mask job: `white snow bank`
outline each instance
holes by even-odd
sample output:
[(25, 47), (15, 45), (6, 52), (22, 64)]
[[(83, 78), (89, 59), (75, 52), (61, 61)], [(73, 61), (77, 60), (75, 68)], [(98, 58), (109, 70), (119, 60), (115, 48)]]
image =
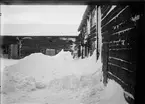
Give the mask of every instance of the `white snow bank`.
[(18, 63), (19, 60), (15, 60), (11, 59), (0, 58), (0, 85), (1, 87), (1, 82), (3, 70), (7, 67)]
[[(60, 104), (63, 99), (60, 98), (67, 98), (60, 94), (62, 90), (62, 92), (66, 92), (69, 96), (70, 95), (75, 95), (77, 100), (77, 97), (80, 101), (81, 102), (77, 104), (83, 103), (81, 104), (127, 104), (123, 95), (124, 91), (120, 85), (114, 81), (113, 80), (109, 80), (107, 85), (105, 88), (102, 82), (100, 81), (102, 76), (102, 68), (101, 57), (99, 57), (99, 59), (96, 63), (95, 50), (91, 57), (84, 59), (72, 60), (72, 57), (69, 52), (64, 52), (63, 49), (60, 53), (55, 56), (49, 56), (39, 53), (35, 53), (28, 56), (23, 59), (20, 60), (17, 64), (7, 67), (4, 72), (3, 82), (4, 88), (6, 92), (14, 92), (18, 90), (23, 91), (32, 91), (38, 89), (42, 89), (45, 91), (42, 93), (35, 93), (36, 96), (37, 94), (37, 100), (41, 96), (46, 94), (50, 95), (53, 93), (48, 93), (48, 89), (49, 90), (53, 92), (57, 92), (58, 98), (62, 100), (57, 101), (55, 96), (53, 100), (55, 100), (56, 104)], [(52, 96), (46, 97), (48, 103), (50, 103)], [(68, 98), (64, 100), (66, 100), (71, 103), (69, 99)], [(71, 92), (68, 94), (67, 91)], [(34, 92), (30, 92), (28, 93), (32, 93)], [(38, 91), (33, 91), (35, 92), (39, 91), (37, 90)]]
[(19, 60), (8, 59), (0, 58), (0, 61), (1, 71), (3, 71), (3, 69), (7, 66), (13, 65), (18, 63)]
[(78, 79), (75, 75), (67, 75), (69, 76), (65, 76), (59, 79), (55, 79), (51, 81), (50, 82), (48, 86), (48, 89), (52, 91), (56, 92), (64, 90), (69, 90), (74, 91), (78, 90), (80, 83), (79, 77)]
[[(35, 79), (34, 84), (35, 82), (35, 81), (42, 82), (47, 84), (51, 81), (55, 79), (60, 79), (65, 77), (66, 76), (75, 75), (79, 80), (81, 76), (90, 75), (94, 73), (97, 75), (97, 73), (95, 73), (98, 69), (99, 73), (102, 65), (103, 64), (99, 64), (102, 63), (98, 61), (97, 64), (95, 60), (96, 60), (94, 55), (92, 55), (92, 57), (85, 59), (81, 60), (73, 60), (73, 59), (70, 52), (64, 52), (63, 50), (55, 56), (48, 56), (41, 53), (34, 53), (28, 56), (23, 59), (19, 60), (20, 61), (16, 64), (6, 68), (5, 73), (5, 78), (4, 78), (7, 82), (11, 82), (12, 77), (15, 75), (16, 78), (18, 76), (14, 73), (18, 73), (24, 76), (18, 78), (23, 81), (19, 81), (22, 82), (23, 82), (25, 76), (34, 78)], [(21, 86), (26, 85), (23, 83), (21, 83)], [(45, 87), (45, 85), (39, 86), (40, 87)], [(99, 77), (97, 82), (100, 81)], [(14, 85), (18, 85), (16, 84), (11, 84)], [(94, 54), (96, 54), (95, 51)], [(8, 84), (9, 88), (11, 85), (9, 86)], [(84, 83), (86, 83), (85, 81)]]
[(80, 76), (85, 75), (96, 73), (101, 71), (102, 69), (101, 55), (100, 57), (99, 57), (97, 61), (96, 60), (96, 50), (94, 51), (92, 56), (84, 59), (74, 60), (73, 61), (72, 63), (71, 63), (73, 67), (76, 67), (72, 69), (75, 70), (76, 68), (77, 71), (75, 72), (78, 72), (74, 74), (79, 74)]
[(88, 86), (84, 88), (81, 89), (80, 97), (81, 99), (81, 103), (84, 104), (128, 104), (124, 97), (124, 91), (122, 87), (117, 83), (113, 80), (109, 80), (107, 85), (106, 88), (103, 84), (103, 83), (96, 84), (92, 86), (88, 87)]
[(56, 55), (52, 57), (55, 58), (60, 59), (64, 61), (65, 60), (73, 60), (73, 55), (72, 57), (71, 52), (67, 51), (66, 53), (63, 49)]
[(101, 94), (100, 102), (97, 104), (128, 104), (125, 99), (124, 96), (124, 91), (122, 87), (116, 82), (113, 80), (109, 80), (107, 85)]

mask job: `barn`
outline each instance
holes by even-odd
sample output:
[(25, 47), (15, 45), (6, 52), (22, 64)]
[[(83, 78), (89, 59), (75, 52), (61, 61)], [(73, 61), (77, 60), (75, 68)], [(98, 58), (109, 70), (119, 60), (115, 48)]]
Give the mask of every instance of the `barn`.
[(20, 59), (33, 53), (38, 53), (38, 52), (51, 56), (55, 55), (61, 51), (63, 48), (65, 52), (66, 51), (70, 51), (72, 52), (71, 48), (73, 43), (75, 42), (76, 38), (76, 36), (1, 36), (1, 48), (3, 51), (3, 56), (10, 59)]

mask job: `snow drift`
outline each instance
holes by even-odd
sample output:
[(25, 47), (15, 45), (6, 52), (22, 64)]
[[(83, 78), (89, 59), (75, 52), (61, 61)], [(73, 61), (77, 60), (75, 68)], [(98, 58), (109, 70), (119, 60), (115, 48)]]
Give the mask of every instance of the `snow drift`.
[(15, 60), (11, 59), (0, 58), (1, 71), (3, 71), (4, 68), (11, 65), (17, 64), (19, 60)]
[[(47, 95), (46, 100), (41, 100), (46, 103), (53, 103), (52, 98), (51, 100), (48, 96), (52, 97), (54, 95), (58, 97), (59, 101), (57, 103), (57, 98), (55, 104), (59, 104), (65, 101), (64, 100), (60, 100), (60, 98), (66, 99), (67, 103), (66, 104), (70, 103), (72, 104), (72, 98), (66, 98), (71, 95), (76, 102), (76, 100), (78, 101), (73, 104), (81, 104), (79, 103), (86, 104), (125, 104), (125, 101), (123, 97), (123, 91), (121, 87), (115, 82), (110, 80), (106, 88), (102, 82), (102, 65), (101, 58), (100, 56), (98, 60), (96, 63), (95, 50), (92, 56), (85, 59), (73, 59), (70, 52), (64, 52), (63, 50), (55, 56), (48, 56), (41, 53), (35, 53), (28, 56), (18, 61), (17, 64), (6, 67), (4, 71), (3, 72), (3, 77), (2, 81), (3, 83), (3, 87), (2, 85), (3, 92), (7, 93), (7, 96), (10, 96), (9, 93), (14, 94), (16, 94), (16, 92), (26, 92), (33, 97), (37, 95), (38, 96), (35, 100), (36, 103), (36, 99), (41, 98), (42, 95)], [(41, 96), (40, 91), (41, 93), (44, 92)], [(62, 95), (65, 93), (67, 95)], [(23, 96), (19, 96), (22, 97), (23, 99)], [(30, 98), (26, 98), (29, 99), (30, 101)]]
[(54, 79), (55, 78), (60, 78), (64, 76), (71, 75), (73, 74), (78, 76), (78, 77), (82, 75), (89, 74), (93, 73), (94, 72), (98, 69), (98, 65), (96, 65), (96, 62), (90, 58), (86, 60), (73, 60), (73, 57), (72, 57), (70, 52), (64, 52), (63, 49), (60, 53), (55, 56), (48, 56), (41, 53), (35, 53), (28, 56), (23, 59), (19, 60), (19, 62), (18, 63), (7, 68), (5, 70), (9, 76), (14, 73), (18, 73), (17, 72), (26, 76), (30, 76), (36, 78), (34, 79), (46, 82), (50, 82), (49, 81)]
[(10, 59), (0, 58), (0, 74), (1, 72), (0, 77), (0, 85), (1, 87), (1, 82), (3, 70), (7, 67), (18, 63), (19, 60), (14, 60)]
[(116, 82), (113, 80), (109, 80), (107, 86), (105, 88), (102, 92), (100, 96), (100, 102), (97, 104), (128, 104), (125, 99), (124, 96), (124, 91), (121, 86), (122, 85), (120, 85)]

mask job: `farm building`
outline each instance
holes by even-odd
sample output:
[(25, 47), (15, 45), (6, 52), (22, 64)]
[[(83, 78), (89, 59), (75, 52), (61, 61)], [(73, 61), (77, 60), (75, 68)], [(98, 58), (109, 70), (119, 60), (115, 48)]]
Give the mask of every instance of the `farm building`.
[[(98, 4), (94, 5), (88, 5), (88, 6), (82, 18), (82, 20), (78, 29), (79, 33), (78, 36), (72, 37), (71, 38), (75, 39), (75, 51), (76, 57), (84, 58), (88, 57), (92, 55), (95, 50), (96, 52), (96, 60), (98, 60), (98, 57), (101, 56), (101, 60), (103, 64), (103, 69), (102, 67), (103, 75), (103, 81), (105, 85), (108, 83), (108, 79), (113, 79), (121, 85), (127, 93), (124, 94), (124, 96), (129, 103), (130, 104), (134, 104), (133, 98), (130, 98), (128, 93), (132, 94), (134, 98), (138, 100), (137, 103), (138, 104), (144, 100), (144, 96), (142, 96), (143, 90), (144, 90), (143, 77), (144, 60), (139, 61), (139, 58), (144, 58), (144, 37), (142, 34), (144, 22), (144, 3), (125, 4), (121, 3), (116, 5), (112, 5), (104, 3), (100, 3), (98, 0)], [(12, 37), (14, 38), (6, 37), (8, 38), (3, 37), (3, 44), (1, 48), (4, 49), (2, 53), (6, 53), (5, 56), (12, 58), (21, 58), (26, 56), (34, 52), (41, 52), (45, 54), (51, 55), (55, 55), (62, 49), (71, 50), (69, 46), (72, 42), (66, 36), (62, 37), (61, 36), (55, 37), (51, 36), (45, 37), (42, 36), (38, 37), (18, 37), (20, 38)], [(141, 76), (141, 83), (136, 80)], [(30, 45), (35, 48), (29, 48)], [(56, 0), (55, 3), (59, 3)], [(88, 1), (84, 4), (86, 4), (90, 1)], [(139, 88), (136, 88), (138, 84)], [(64, 39), (60, 39), (60, 37), (63, 38)], [(59, 43), (56, 43), (56, 39), (57, 41)], [(38, 44), (37, 42), (41, 42)], [(117, 0), (120, 1), (122, 0)], [(137, 46), (142, 46), (140, 47)]]
[[(141, 26), (141, 22), (143, 18), (143, 5), (142, 5), (138, 3), (140, 5), (88, 5), (88, 6), (82, 18), (82, 20), (78, 30), (80, 33), (77, 39), (76, 48), (77, 46), (78, 52), (78, 57), (84, 58), (92, 54), (92, 53), (96, 48), (96, 58), (97, 60), (100, 54), (101, 56), (102, 61), (103, 65), (103, 68), (104, 84), (108, 84), (107, 83), (108, 78), (114, 79), (116, 81), (123, 87), (125, 91), (131, 93), (134, 97), (135, 95), (136, 79), (136, 71), (138, 63), (137, 51), (138, 49), (138, 43), (139, 35), (141, 36), (142, 27)], [(133, 100), (129, 100), (130, 104)]]
[(15, 59), (23, 58), (24, 57), (31, 54), (32, 53), (40, 52), (44, 54), (52, 56), (57, 54), (57, 53), (63, 49), (65, 50), (63, 51), (71, 51), (72, 53), (71, 47), (75, 40), (76, 36), (16, 36), (18, 37), (12, 36), (1, 36), (2, 44), (1, 42), (1, 47), (3, 51), (3, 53), (2, 51), (4, 57)]
[(99, 45), (99, 39), (98, 35), (95, 34), (98, 34), (98, 27), (97, 14), (98, 16), (97, 12), (97, 8), (96, 10), (97, 6), (95, 5), (91, 6), (88, 6), (83, 16), (83, 18), (79, 27), (78, 30), (80, 33), (77, 39), (77, 41), (81, 41), (76, 43), (76, 45), (77, 43), (76, 48), (77, 46), (79, 51), (78, 52), (79, 56), (78, 57), (82, 56), (80, 57), (84, 58), (90, 56), (91, 56), (94, 50), (97, 49), (97, 60), (99, 56), (100, 43)]

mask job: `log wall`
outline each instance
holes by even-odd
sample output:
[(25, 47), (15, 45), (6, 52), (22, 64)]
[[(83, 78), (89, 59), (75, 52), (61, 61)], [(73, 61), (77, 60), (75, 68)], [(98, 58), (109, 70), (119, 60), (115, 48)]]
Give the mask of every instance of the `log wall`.
[(109, 5), (101, 5), (101, 23), (102, 43), (102, 49), (103, 65), (104, 77), (104, 83), (107, 83), (107, 78), (113, 79), (119, 83), (124, 89), (126, 91), (132, 94), (133, 96), (135, 93), (136, 79), (137, 61), (137, 52), (138, 46), (137, 48), (140, 30), (139, 22), (142, 17), (142, 13), (140, 12), (141, 8), (140, 9), (139, 5), (133, 6), (135, 5), (115, 5), (117, 6)]

